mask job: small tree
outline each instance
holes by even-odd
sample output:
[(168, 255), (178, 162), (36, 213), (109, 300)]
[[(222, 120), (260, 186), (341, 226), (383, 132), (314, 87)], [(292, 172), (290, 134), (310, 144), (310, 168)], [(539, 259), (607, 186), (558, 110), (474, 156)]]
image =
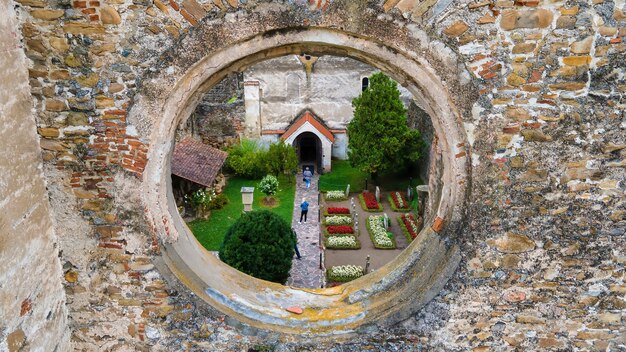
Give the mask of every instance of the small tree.
[(260, 279), (281, 283), (285, 283), (288, 278), (294, 253), (295, 239), (292, 234), (290, 226), (286, 221), (276, 214), (266, 210), (244, 213), (228, 230), (219, 252), (220, 259), (227, 264), (245, 273)]
[(271, 175), (266, 175), (260, 182), (258, 186), (262, 193), (263, 193), (268, 197), (272, 197), (278, 190), (279, 183), (277, 178), (275, 176)]
[(370, 86), (351, 102), (354, 108), (354, 117), (348, 125), (349, 148), (348, 154), (351, 165), (369, 174), (375, 179), (377, 175), (393, 170), (404, 169), (409, 162), (413, 162), (419, 159), (423, 145), (419, 131), (410, 129), (407, 125), (406, 110), (400, 98), (400, 93), (397, 87), (397, 83), (379, 71), (369, 78)]
[(270, 144), (265, 161), (268, 169), (268, 172), (276, 176), (280, 173), (291, 173), (297, 170), (298, 164), (298, 158), (294, 147), (285, 143), (282, 140), (278, 143)]

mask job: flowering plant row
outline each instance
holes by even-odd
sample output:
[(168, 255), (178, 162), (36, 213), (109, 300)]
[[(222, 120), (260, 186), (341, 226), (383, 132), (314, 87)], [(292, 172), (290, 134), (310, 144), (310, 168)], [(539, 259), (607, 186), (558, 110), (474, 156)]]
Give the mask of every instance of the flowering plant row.
[(329, 234), (350, 234), (354, 233), (354, 230), (352, 226), (344, 226), (346, 225), (340, 226), (332, 226), (332, 225), (327, 227), (327, 230)]
[(341, 207), (330, 207), (327, 209), (327, 213), (330, 214), (350, 214), (350, 210), (349, 208)]
[(392, 192), (388, 198), (391, 206), (392, 210), (397, 211), (409, 211), (410, 209), (410, 204), (406, 199), (402, 193), (398, 192)]
[(377, 215), (373, 215), (368, 217), (367, 224), (368, 231), (375, 248), (382, 249), (394, 249), (396, 246), (395, 242), (393, 238), (393, 234), (385, 229), (384, 224), (383, 216)]
[(364, 271), (363, 267), (354, 265), (345, 265), (341, 266), (333, 266), (327, 270), (327, 277), (328, 281), (341, 282), (348, 282), (358, 278), (364, 275)]
[(326, 191), (325, 199), (327, 200), (334, 201), (343, 200), (347, 199), (347, 198), (344, 191), (328, 191), (327, 193)]
[(326, 249), (360, 249), (360, 242), (354, 236), (350, 235), (351, 236), (330, 236), (326, 239), (325, 244)]
[(409, 242), (416, 238), (419, 232), (421, 225), (421, 219), (416, 219), (415, 215), (411, 213), (403, 214), (398, 217), (398, 222), (404, 233), (406, 238)]
[(383, 209), (382, 205), (381, 205), (377, 202), (375, 197), (372, 193), (368, 192), (364, 192), (359, 195), (359, 200), (363, 209), (366, 211), (373, 212), (381, 212)]
[(348, 216), (338, 215), (334, 215), (336, 216), (329, 216), (325, 218), (325, 224), (328, 225), (336, 225), (334, 226), (343, 225), (348, 225), (352, 224), (352, 218)]

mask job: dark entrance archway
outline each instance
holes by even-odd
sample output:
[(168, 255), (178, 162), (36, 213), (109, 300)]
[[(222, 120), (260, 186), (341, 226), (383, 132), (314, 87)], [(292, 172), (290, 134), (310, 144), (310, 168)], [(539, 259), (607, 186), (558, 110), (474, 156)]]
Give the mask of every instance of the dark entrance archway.
[(313, 166), (313, 172), (320, 172), (322, 165), (322, 149), (321, 140), (313, 132), (304, 132), (297, 137), (294, 142), (294, 146), (296, 149), (301, 165), (306, 166)]

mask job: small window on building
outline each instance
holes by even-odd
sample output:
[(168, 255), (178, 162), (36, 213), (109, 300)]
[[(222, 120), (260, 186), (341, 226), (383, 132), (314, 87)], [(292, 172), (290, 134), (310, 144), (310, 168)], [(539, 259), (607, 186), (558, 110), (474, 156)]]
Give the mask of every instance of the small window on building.
[(369, 79), (368, 77), (364, 77), (362, 80), (362, 91), (365, 91), (369, 86)]

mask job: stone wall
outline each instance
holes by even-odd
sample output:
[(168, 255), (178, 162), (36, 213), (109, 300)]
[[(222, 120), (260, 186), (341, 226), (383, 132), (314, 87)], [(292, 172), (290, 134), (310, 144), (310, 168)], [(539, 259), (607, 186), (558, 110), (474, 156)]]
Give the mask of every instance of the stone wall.
[[(29, 79), (49, 182), (55, 218), (69, 221), (63, 231), (73, 233), (73, 240), (59, 243), (65, 269), (75, 273), (65, 278), (74, 342), (86, 350), (123, 347), (164, 349), (175, 346), (210, 349), (230, 349), (269, 345), (326, 350), (333, 342), (280, 341), (275, 337), (246, 336), (252, 330), (227, 326), (231, 318), (212, 311), (194, 298), (159, 265), (161, 244), (142, 217), (145, 207), (139, 194), (148, 146), (141, 132), (151, 117), (139, 118), (135, 127), (126, 120), (128, 108), (139, 103), (133, 97), (154, 72), (164, 72), (189, 59), (205, 45), (223, 40), (218, 36), (207, 36), (197, 43), (188, 38), (205, 23), (224, 29), (215, 33), (227, 38), (250, 30), (250, 23), (237, 20), (247, 14), (277, 12), (287, 19), (302, 18), (302, 27), (313, 23), (324, 27), (326, 15), (346, 19), (335, 28), (382, 34), (386, 29), (359, 22), (364, 13), (411, 32), (425, 46), (418, 54), (436, 67), (459, 65), (457, 72), (440, 71), (441, 76), (449, 75), (449, 94), (458, 102), (468, 142), (458, 154), (472, 158), (471, 191), (466, 226), (457, 240), (463, 256), (460, 268), (444, 290), (424, 309), (399, 326), (354, 337), (344, 350), (361, 350), (371, 345), (384, 349), (420, 346), (451, 350), (617, 349), (626, 344), (624, 282), (626, 215), (626, 143), (625, 93), (626, 10), (624, 0), (408, 1), (263, 1), (146, 1), (124, 2), (19, 0), (18, 10), (26, 54), (30, 60)], [(187, 56), (168, 56), (174, 46), (187, 47)], [(31, 265), (42, 257), (24, 255), (22, 259)], [(51, 310), (59, 300), (44, 306)], [(455, 79), (467, 84), (454, 86)]]
[(237, 73), (228, 76), (210, 90), (204, 94), (201, 101), (196, 108), (192, 116), (185, 125), (181, 126), (176, 140), (182, 139), (182, 136), (189, 135), (197, 136), (205, 143), (217, 148), (222, 148), (231, 144), (239, 141), (239, 136), (243, 131), (243, 126), (245, 110), (243, 99), (243, 74)]
[(0, 216), (0, 350), (13, 352), (28, 350), (51, 351), (66, 351), (69, 347), (69, 330), (67, 324), (66, 298), (61, 283), (63, 275), (58, 257), (59, 248), (51, 217), (46, 187), (43, 175), (40, 147), (34, 121), (26, 61), (20, 42), (20, 33), (11, 1), (1, 0), (0, 5), (0, 92), (0, 151)]

